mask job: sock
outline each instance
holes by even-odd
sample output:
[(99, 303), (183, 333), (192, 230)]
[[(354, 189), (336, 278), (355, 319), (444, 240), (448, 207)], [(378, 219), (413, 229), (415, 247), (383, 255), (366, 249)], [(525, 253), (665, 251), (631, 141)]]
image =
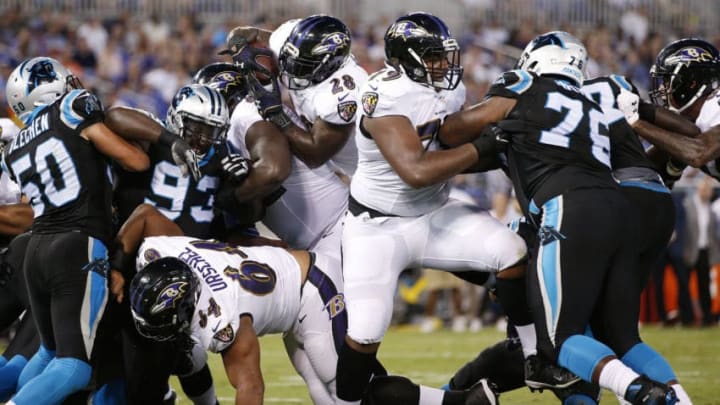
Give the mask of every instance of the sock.
[(537, 338), (534, 326), (534, 324), (530, 324), (521, 326), (514, 325), (516, 330), (522, 346), (523, 357), (527, 358), (532, 355), (537, 354)]
[(690, 400), (689, 396), (682, 386), (678, 383), (679, 384), (673, 384), (670, 386), (675, 392), (678, 399), (677, 405), (692, 405), (692, 401)]
[(45, 346), (41, 344), (37, 351), (28, 362), (28, 363), (23, 369), (18, 379), (18, 384), (17, 389), (20, 390), (28, 381), (42, 373), (49, 364), (51, 360), (55, 357), (55, 350), (48, 350)]
[(562, 405), (597, 405), (598, 402), (586, 395), (582, 394), (572, 394), (563, 400)]
[(352, 402), (361, 400), (368, 386), (373, 370), (377, 367), (376, 358), (376, 353), (362, 353), (350, 348), (348, 344), (344, 343), (340, 350), (337, 367), (336, 386), (338, 398), (343, 400)]
[(617, 394), (624, 396), (628, 388), (633, 381), (639, 377), (639, 375), (616, 358), (607, 362), (601, 371), (598, 382), (601, 387), (606, 388)]
[(527, 325), (533, 323), (532, 315), (529, 309), (526, 293), (526, 282), (524, 277), (513, 279), (504, 279), (497, 277), (495, 287), (497, 299), (511, 323), (515, 325)]
[[(400, 405), (414, 405), (423, 404), (421, 401), (421, 388), (405, 377), (399, 376), (380, 376), (373, 379), (368, 386), (367, 391), (363, 399), (363, 403), (369, 405), (395, 404)], [(431, 404), (434, 405), (440, 405), (440, 401)]]
[(419, 386), (419, 398), (418, 405), (439, 405), (444, 404), (443, 399), (445, 391), (435, 388), (424, 386)]
[(15, 355), (0, 368), (0, 402), (6, 401), (16, 392), (18, 379), (23, 369), (28, 362), (24, 356), (20, 355)]
[(560, 366), (564, 367), (586, 381), (592, 382), (593, 373), (600, 361), (610, 356), (615, 357), (615, 353), (608, 347), (604, 344), (589, 337), (582, 335), (572, 335), (562, 343), (557, 361)]
[(20, 389), (12, 400), (18, 405), (32, 405), (44, 403), (51, 404), (59, 404), (70, 395), (85, 388), (90, 380), (92, 370), (90, 365), (82, 360), (67, 357), (65, 358), (56, 358), (51, 361), (42, 373), (29, 381)]
[(640, 374), (644, 374), (653, 380), (667, 384), (671, 381), (678, 380), (672, 368), (663, 356), (646, 344), (641, 342), (635, 345), (622, 356), (621, 361)]
[(183, 390), (188, 397), (192, 400), (194, 405), (214, 405), (216, 401), (216, 396), (211, 373), (207, 364), (205, 364), (199, 371), (188, 376), (180, 377), (179, 379)]

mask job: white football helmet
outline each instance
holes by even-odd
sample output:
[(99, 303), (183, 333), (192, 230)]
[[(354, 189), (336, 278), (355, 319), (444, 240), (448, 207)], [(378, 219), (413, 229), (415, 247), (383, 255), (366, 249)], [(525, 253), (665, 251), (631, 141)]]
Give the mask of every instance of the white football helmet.
[(169, 130), (186, 140), (200, 157), (204, 156), (212, 145), (217, 145), (224, 142), (229, 123), (229, 109), (222, 95), (216, 90), (206, 85), (192, 84), (181, 88), (174, 97), (167, 113), (166, 123)]
[(564, 31), (553, 31), (537, 36), (527, 45), (517, 63), (516, 68), (521, 69), (541, 75), (559, 75), (569, 79), (578, 86), (582, 85), (586, 75), (586, 67), (588, 58), (586, 49), (579, 39)]
[(22, 62), (9, 76), (6, 87), (6, 98), (10, 106), (19, 119), (25, 123), (31, 113), (37, 106), (50, 104), (75, 86), (76, 80), (69, 70), (56, 60), (48, 57), (35, 57)]
[(288, 38), (295, 27), (302, 19), (297, 18), (286, 21), (282, 24), (272, 32), (269, 39), (269, 43), (270, 49), (274, 52), (276, 58), (279, 57), (282, 48)]

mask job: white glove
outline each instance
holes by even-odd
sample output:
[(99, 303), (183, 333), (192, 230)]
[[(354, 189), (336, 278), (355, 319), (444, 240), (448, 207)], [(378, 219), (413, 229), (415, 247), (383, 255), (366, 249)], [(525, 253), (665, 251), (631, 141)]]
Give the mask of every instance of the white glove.
[(616, 100), (619, 108), (625, 116), (627, 122), (632, 125), (639, 120), (639, 96), (636, 94), (622, 89)]

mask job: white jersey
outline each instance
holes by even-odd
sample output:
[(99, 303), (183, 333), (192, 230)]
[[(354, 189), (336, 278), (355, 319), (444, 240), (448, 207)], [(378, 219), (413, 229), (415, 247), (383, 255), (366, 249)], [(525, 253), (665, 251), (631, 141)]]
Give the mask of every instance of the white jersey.
[[(0, 205), (14, 204), (20, 202), (21, 192), (19, 185), (13, 181), (4, 170), (0, 175)], [(20, 128), (9, 118), (0, 118), (0, 141), (4, 144), (11, 142), (19, 132)]]
[[(712, 127), (720, 125), (720, 91), (715, 91), (715, 93), (710, 95), (705, 101), (698, 116), (695, 121), (695, 123), (702, 133), (708, 130)], [(719, 157), (707, 163), (704, 168), (709, 175), (719, 180), (720, 180), (720, 157)]]
[[(321, 83), (302, 90), (290, 90), (289, 93), (296, 112), (309, 127), (319, 119), (332, 124), (345, 125), (355, 122), (356, 114), (360, 101), (360, 89), (367, 80), (368, 75), (364, 69), (356, 63), (353, 57), (349, 57), (344, 65)], [(344, 146), (332, 159), (332, 163), (341, 169), (347, 176), (352, 176), (356, 169), (358, 159), (353, 130)]]
[[(311, 249), (343, 216), (347, 208), (348, 188), (327, 164), (311, 170), (298, 158), (293, 155), (291, 173), (282, 185), (285, 189), (284, 194), (267, 208), (265, 216), (262, 221), (267, 227), (290, 246), (296, 249)], [(246, 131), (255, 123), (262, 120), (254, 103), (244, 99), (234, 108), (228, 133), (228, 141), (233, 149), (247, 157), (249, 156), (245, 142)], [(296, 116), (286, 108), (286, 113), (292, 117)]]
[[(361, 91), (362, 97), (362, 116), (379, 117), (393, 115), (406, 116), (417, 130), (424, 148), (431, 151), (440, 149), (437, 132), (444, 117), (460, 110), (465, 100), (465, 88), (462, 83), (453, 91), (437, 91), (431, 87), (414, 82), (405, 75), (387, 67), (371, 76)], [(414, 188), (405, 183), (384, 157), (373, 139), (365, 136), (359, 128), (355, 136), (359, 157), (358, 167), (351, 181), (351, 194), (358, 202), (383, 213), (401, 216), (418, 216), (439, 208), (448, 200), (450, 187), (447, 182), (440, 183), (421, 188)], [(362, 117), (356, 121), (359, 127)]]
[(241, 315), (250, 315), (257, 335), (280, 333), (290, 330), (296, 321), (300, 310), (302, 281), (300, 267), (294, 257), (284, 249), (272, 247), (235, 247), (221, 242), (195, 239), (188, 237), (161, 237), (147, 237), (138, 252), (137, 265), (138, 270), (157, 258), (170, 256), (178, 258), (188, 264), (201, 281), (201, 292), (192, 321), (191, 335), (204, 349), (219, 353), (230, 346), (237, 334)]

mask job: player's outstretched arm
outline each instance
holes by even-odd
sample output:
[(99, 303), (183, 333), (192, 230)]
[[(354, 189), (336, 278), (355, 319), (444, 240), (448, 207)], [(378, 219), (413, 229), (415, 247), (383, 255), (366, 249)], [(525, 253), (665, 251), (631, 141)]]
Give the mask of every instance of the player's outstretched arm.
[(111, 130), (102, 122), (98, 122), (83, 129), (80, 135), (89, 140), (103, 154), (118, 162), (123, 168), (129, 171), (142, 171), (147, 169), (150, 163), (149, 158), (141, 149), (131, 144)]
[(105, 125), (113, 131), (128, 140), (134, 141), (164, 144), (171, 148), (174, 161), (181, 169), (184, 175), (190, 173), (197, 181), (200, 176), (197, 160), (195, 154), (185, 140), (169, 131), (147, 112), (137, 109), (126, 107), (114, 107), (105, 112)]
[(467, 169), (477, 161), (478, 156), (474, 147), (470, 144), (461, 145), (452, 149), (429, 151), (424, 148), (421, 138), (407, 117), (396, 115), (389, 115), (376, 118), (362, 117), (361, 126), (374, 139), (383, 155), (405, 183), (415, 188), (424, 187), (442, 182)]
[(238, 330), (234, 341), (229, 348), (222, 353), (222, 357), (226, 373), (230, 383), (236, 390), (235, 405), (258, 405), (263, 403), (264, 391), (264, 383), (260, 366), (260, 345), (255, 331), (252, 324), (252, 318), (248, 315), (243, 315), (240, 319)]
[(442, 143), (447, 146), (454, 147), (474, 140), (479, 137), (484, 128), (490, 124), (503, 120), (516, 104), (516, 100), (503, 97), (491, 97), (479, 103), (450, 115), (446, 117), (440, 129), (439, 138)]

